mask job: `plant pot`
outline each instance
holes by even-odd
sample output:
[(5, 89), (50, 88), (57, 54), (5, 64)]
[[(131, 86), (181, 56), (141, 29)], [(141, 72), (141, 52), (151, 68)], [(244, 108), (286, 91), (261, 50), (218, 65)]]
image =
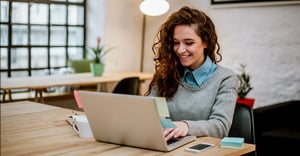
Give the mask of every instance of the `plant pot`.
[(237, 98), (237, 99), (236, 103), (241, 104), (243, 104), (251, 108), (253, 108), (254, 103), (255, 99), (251, 98)]
[(93, 75), (94, 76), (102, 76), (104, 71), (104, 64), (94, 63), (90, 63), (90, 68)]

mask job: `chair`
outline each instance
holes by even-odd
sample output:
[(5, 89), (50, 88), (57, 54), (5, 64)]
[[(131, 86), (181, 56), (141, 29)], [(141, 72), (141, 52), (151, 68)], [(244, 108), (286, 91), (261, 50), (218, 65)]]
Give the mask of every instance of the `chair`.
[[(74, 59), (72, 60), (68, 60), (67, 64), (68, 66), (68, 67), (72, 69), (74, 73), (84, 73), (91, 72), (90, 67), (90, 63), (94, 62), (92, 61), (94, 60), (84, 59)], [(87, 86), (75, 86), (71, 87), (71, 89), (69, 89), (67, 90), (71, 90), (75, 88), (76, 89), (85, 89), (92, 90), (90, 89), (95, 90), (97, 87), (97, 85), (89, 85)]]
[[(237, 103), (235, 109), (232, 125), (228, 135), (230, 137), (242, 137), (245, 139), (245, 143), (248, 143), (255, 144), (255, 137), (254, 124), (253, 109), (246, 105)], [(255, 151), (248, 154), (246, 155), (256, 155), (256, 151)]]
[(94, 60), (83, 59), (79, 59), (77, 60), (68, 60), (67, 65), (68, 63), (68, 67), (72, 68), (74, 71), (74, 73), (79, 73), (90, 72), (90, 63), (94, 62), (92, 61)]
[(256, 150), (258, 155), (288, 155), (287, 152), (292, 153), (299, 153), (300, 141), (300, 128), (299, 124), (300, 104), (300, 100), (290, 100), (288, 101), (284, 101), (266, 105), (253, 110), (255, 125), (256, 146)]
[(129, 77), (122, 79), (116, 86), (113, 90), (112, 92), (115, 93), (124, 94), (139, 95), (140, 93), (139, 94), (140, 82), (139, 77)]

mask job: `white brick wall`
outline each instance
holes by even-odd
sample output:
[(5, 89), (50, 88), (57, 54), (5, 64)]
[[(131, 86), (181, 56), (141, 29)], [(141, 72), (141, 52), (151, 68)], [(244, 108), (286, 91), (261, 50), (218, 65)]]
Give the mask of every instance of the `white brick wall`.
[(256, 99), (254, 107), (258, 107), (283, 101), (296, 99), (300, 100), (300, 72), (299, 68), (300, 62), (300, 5), (279, 5), (277, 6), (245, 7), (239, 8), (211, 9), (210, 12), (215, 21), (219, 34), (220, 41), (222, 45), (222, 50), (224, 54), (224, 60), (221, 65), (227, 66), (233, 69), (237, 69), (239, 63), (243, 63), (247, 64), (247, 70), (252, 76), (252, 83), (254, 88), (248, 96)]

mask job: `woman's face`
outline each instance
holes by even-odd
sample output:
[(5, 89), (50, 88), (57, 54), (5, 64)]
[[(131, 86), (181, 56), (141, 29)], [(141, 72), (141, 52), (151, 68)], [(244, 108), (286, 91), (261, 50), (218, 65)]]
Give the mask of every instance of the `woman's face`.
[(174, 46), (173, 48), (176, 54), (179, 58), (181, 63), (184, 67), (188, 67), (190, 70), (194, 70), (203, 64), (205, 59), (204, 52), (204, 48), (207, 48), (207, 46), (198, 35), (197, 35), (193, 26), (183, 25), (179, 25), (175, 27), (173, 36)]

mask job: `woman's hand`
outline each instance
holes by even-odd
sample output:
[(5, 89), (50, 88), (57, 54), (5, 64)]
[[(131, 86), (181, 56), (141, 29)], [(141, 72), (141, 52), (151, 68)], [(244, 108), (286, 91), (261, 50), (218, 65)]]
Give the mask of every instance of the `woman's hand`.
[(178, 127), (174, 128), (168, 128), (164, 130), (164, 132), (165, 140), (167, 141), (171, 139), (176, 138), (183, 137), (187, 135), (189, 131), (188, 125), (184, 122), (180, 121), (174, 121), (176, 122), (172, 122)]

